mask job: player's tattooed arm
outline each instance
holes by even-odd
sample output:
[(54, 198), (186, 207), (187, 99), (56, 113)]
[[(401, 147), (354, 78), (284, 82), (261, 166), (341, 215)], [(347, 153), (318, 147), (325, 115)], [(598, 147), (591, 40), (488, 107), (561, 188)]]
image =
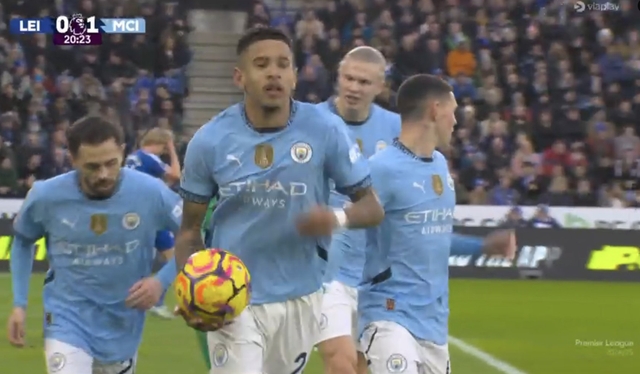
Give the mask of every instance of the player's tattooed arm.
[[(384, 211), (379, 200), (370, 184), (370, 183), (357, 186), (357, 188), (350, 188), (348, 195), (350, 197), (352, 204), (345, 208), (346, 221), (349, 228), (362, 228), (375, 226), (381, 223), (384, 218)], [(371, 181), (368, 177), (367, 180)]]
[(196, 202), (185, 200), (183, 207), (183, 215), (180, 229), (176, 237), (175, 251), (176, 264), (179, 272), (183, 267), (190, 256), (194, 253), (204, 248), (204, 244), (202, 240), (201, 231), (201, 226), (207, 212), (208, 204), (204, 204)]

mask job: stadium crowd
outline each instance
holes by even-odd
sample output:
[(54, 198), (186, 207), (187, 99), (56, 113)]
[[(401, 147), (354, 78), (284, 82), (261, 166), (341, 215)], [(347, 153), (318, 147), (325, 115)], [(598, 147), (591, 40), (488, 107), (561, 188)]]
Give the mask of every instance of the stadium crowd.
[[(284, 29), (296, 41), (296, 60), (300, 74), (295, 98), (316, 103), (331, 97), (338, 63), (346, 51), (361, 44), (377, 47), (388, 59), (386, 86), (377, 103), (393, 111), (395, 90), (405, 77), (417, 73), (438, 74), (452, 83), (459, 106), (455, 143), (449, 154), (461, 204), (599, 206), (640, 206), (640, 162), (640, 24), (635, 20), (636, 5), (627, 0), (619, 1), (619, 10), (575, 12), (572, 2), (482, 0), (434, 2), (430, 0), (325, 0), (304, 2), (307, 6), (292, 18), (282, 8), (271, 9), (261, 0), (257, 0), (249, 14), (248, 26), (273, 25)], [(180, 133), (183, 97), (188, 94), (184, 69), (190, 58), (185, 11), (179, 3), (156, 1), (110, 2), (101, 0), (63, 1), (53, 7), (40, 5), (38, 1), (17, 2), (0, 9), (0, 197), (22, 197), (34, 181), (70, 170), (64, 132), (71, 122), (90, 112), (99, 112), (124, 126), (130, 150), (141, 134), (156, 126)], [(150, 19), (147, 35), (128, 36), (112, 35), (100, 48), (53, 47), (45, 35), (15, 37), (8, 34), (7, 25), (10, 18), (77, 13), (111, 16), (144, 16)], [(183, 149), (187, 139), (179, 137), (178, 149)]]
[(281, 9), (270, 9), (263, 1), (257, 1), (249, 18), (249, 26), (271, 25), (284, 29), (296, 42), (296, 60), (300, 74), (296, 95), (299, 100), (318, 102), (331, 96), (338, 63), (345, 52), (356, 46), (371, 45), (383, 52), (388, 61), (387, 87), (378, 100), (380, 105), (393, 109), (394, 90), (405, 77), (418, 73), (437, 74), (452, 84), (459, 106), (455, 143), (449, 155), (457, 186), (458, 199), (460, 204), (595, 206), (627, 207), (640, 205), (640, 162), (640, 43), (636, 4), (626, 0), (617, 1), (619, 9), (575, 11), (572, 1), (532, 0), (451, 0), (439, 2), (428, 0), (322, 0), (305, 2), (305, 8), (291, 18)]
[[(45, 1), (26, 1), (4, 2), (0, 10), (0, 197), (22, 197), (36, 180), (44, 179), (70, 170), (71, 166), (66, 146), (65, 131), (72, 122), (90, 113), (99, 113), (122, 126), (127, 136), (127, 153), (134, 147), (140, 135), (155, 127), (165, 128), (179, 134), (181, 129), (182, 101), (188, 93), (184, 68), (191, 58), (185, 36), (188, 32), (185, 10), (178, 3), (168, 2), (83, 0)], [(100, 47), (68, 47), (52, 46), (50, 37), (43, 35), (10, 35), (7, 26), (11, 18), (20, 17), (32, 18), (75, 14), (115, 17), (144, 16), (147, 20), (147, 33), (143, 35), (109, 35)]]

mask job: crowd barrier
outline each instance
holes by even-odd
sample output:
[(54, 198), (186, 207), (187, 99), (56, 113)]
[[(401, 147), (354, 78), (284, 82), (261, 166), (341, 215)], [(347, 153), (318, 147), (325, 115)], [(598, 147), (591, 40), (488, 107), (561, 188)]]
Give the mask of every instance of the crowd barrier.
[[(518, 247), (516, 258), (512, 261), (494, 257), (451, 256), (449, 260), (451, 277), (515, 279), (524, 278), (540, 278), (558, 280), (621, 281), (640, 281), (640, 250), (637, 237), (637, 231), (627, 230), (583, 229), (519, 229), (516, 234)], [(0, 271), (8, 271), (12, 236), (12, 219), (0, 219)], [(46, 259), (46, 242), (42, 239), (37, 242), (34, 259), (34, 271), (45, 271), (48, 267)], [(494, 229), (479, 227), (457, 227), (456, 231), (464, 234), (485, 236)]]

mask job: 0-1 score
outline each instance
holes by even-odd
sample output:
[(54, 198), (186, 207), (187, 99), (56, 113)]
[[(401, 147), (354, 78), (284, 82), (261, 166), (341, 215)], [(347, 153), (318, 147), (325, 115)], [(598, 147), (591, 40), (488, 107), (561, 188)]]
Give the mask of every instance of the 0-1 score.
[(76, 22), (80, 24), (84, 32), (92, 34), (100, 32), (96, 25), (96, 17), (92, 16), (85, 19), (81, 17), (75, 15), (70, 19), (66, 16), (58, 16), (56, 19), (56, 32), (60, 34), (65, 34), (70, 31), (75, 34), (74, 29), (75, 28), (71, 28), (71, 22)]

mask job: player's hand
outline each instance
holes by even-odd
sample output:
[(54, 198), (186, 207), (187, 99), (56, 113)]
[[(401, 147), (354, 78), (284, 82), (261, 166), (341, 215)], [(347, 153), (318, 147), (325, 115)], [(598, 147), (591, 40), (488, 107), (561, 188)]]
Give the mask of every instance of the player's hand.
[(515, 230), (496, 230), (488, 235), (485, 239), (484, 254), (492, 256), (500, 256), (512, 260), (515, 258), (517, 246), (516, 239)]
[(200, 319), (192, 316), (177, 306), (174, 310), (174, 315), (180, 316), (184, 319), (188, 326), (194, 329), (204, 332), (210, 332), (215, 331), (223, 327), (232, 323), (232, 321), (216, 323), (207, 323)]
[(298, 217), (297, 222), (297, 228), (300, 234), (308, 236), (330, 236), (337, 226), (338, 222), (335, 213), (330, 208), (326, 207), (317, 206), (310, 209), (310, 210)]
[(156, 277), (147, 277), (136, 282), (129, 290), (129, 294), (125, 302), (128, 307), (143, 310), (148, 310), (158, 303), (163, 293), (163, 288), (161, 283)]
[(7, 337), (11, 345), (21, 348), (25, 346), (25, 331), (26, 311), (22, 308), (15, 306), (8, 320), (7, 327)]

